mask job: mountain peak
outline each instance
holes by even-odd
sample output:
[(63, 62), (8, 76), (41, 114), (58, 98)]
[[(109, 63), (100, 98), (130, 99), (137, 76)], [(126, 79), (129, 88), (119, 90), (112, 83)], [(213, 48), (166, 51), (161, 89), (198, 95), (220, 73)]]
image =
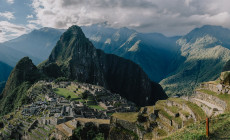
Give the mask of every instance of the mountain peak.
[(92, 43), (86, 38), (82, 30), (79, 26), (73, 25), (65, 32), (63, 34), (55, 47), (51, 53), (51, 54), (49, 57), (49, 61), (51, 62), (64, 63), (67, 61), (71, 60), (72, 58), (77, 56), (81, 52), (89, 47), (93, 47)]
[(78, 25), (74, 25), (68, 28), (68, 29), (64, 34), (64, 36), (68, 34), (71, 35), (69, 34), (74, 35), (78, 38), (81, 37), (83, 37), (85, 38), (85, 36), (81, 28), (82, 27), (76, 26)]
[(194, 43), (198, 38), (202, 38), (208, 35), (209, 36), (213, 37), (214, 38), (218, 41), (222, 43), (223, 46), (228, 48), (230, 44), (229, 37), (230, 39), (230, 30), (221, 26), (205, 25), (199, 28), (196, 28), (183, 37), (183, 38), (187, 40), (187, 42)]
[(3, 92), (3, 96), (6, 95), (7, 95), (7, 93), (15, 88), (24, 82), (28, 82), (32, 83), (38, 79), (40, 75), (39, 76), (39, 72), (37, 68), (33, 63), (31, 59), (29, 57), (25, 57), (20, 60), (12, 71), (9, 77), (4, 90)]

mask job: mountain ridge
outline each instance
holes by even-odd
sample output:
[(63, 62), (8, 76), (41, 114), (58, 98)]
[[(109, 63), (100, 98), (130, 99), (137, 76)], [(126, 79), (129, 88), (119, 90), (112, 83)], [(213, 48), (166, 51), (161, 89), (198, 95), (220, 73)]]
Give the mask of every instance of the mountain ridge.
[[(41, 68), (48, 64), (55, 63), (60, 67), (62, 72), (65, 71), (69, 71), (62, 74), (69, 79), (76, 79), (80, 81), (103, 86), (107, 88), (113, 92), (116, 92), (130, 100), (140, 105), (153, 104), (159, 98), (165, 98), (167, 97), (159, 85), (150, 81), (148, 77), (138, 65), (130, 61), (120, 57), (110, 54), (106, 54), (102, 51), (95, 48), (91, 42), (85, 36), (80, 27), (76, 26), (72, 26), (63, 34), (55, 47), (52, 52), (49, 58)], [(138, 94), (143, 96), (142, 98), (140, 95), (139, 101), (135, 98)], [(152, 91), (154, 86), (157, 92)], [(157, 97), (158, 95), (163, 97)], [(138, 82), (143, 81), (140, 83)], [(133, 87), (129, 86), (132, 85)]]
[(221, 33), (225, 28), (217, 26), (202, 26), (204, 27), (194, 29), (191, 32), (177, 40), (177, 44), (182, 47), (178, 53), (178, 57), (180, 54), (182, 59), (175, 59), (175, 63), (179, 64), (177, 69), (169, 75), (170, 76), (162, 80), (160, 83), (166, 91), (170, 95), (177, 93), (184, 95), (191, 94), (194, 88), (195, 88), (201, 83), (207, 81), (216, 80), (219, 76), (219, 74), (225, 64), (229, 59), (230, 53), (229, 49), (230, 45), (225, 45), (229, 42), (222, 42), (225, 40), (218, 40), (223, 36), (230, 37), (230, 30), (225, 31), (221, 35), (213, 33)]

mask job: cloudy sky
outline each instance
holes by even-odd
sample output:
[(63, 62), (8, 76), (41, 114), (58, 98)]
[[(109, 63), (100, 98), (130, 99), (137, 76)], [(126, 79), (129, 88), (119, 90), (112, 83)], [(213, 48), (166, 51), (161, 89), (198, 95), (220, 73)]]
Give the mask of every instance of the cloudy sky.
[(230, 0), (0, 0), (0, 43), (29, 32), (34, 29), (37, 29), (42, 27), (67, 28), (73, 24), (80, 25), (89, 25), (103, 22), (107, 22), (108, 26), (115, 27), (126, 27), (134, 29), (140, 32), (159, 32), (169, 36), (178, 35), (182, 35), (187, 33), (194, 28), (209, 24), (210, 25), (219, 25), (230, 28)]

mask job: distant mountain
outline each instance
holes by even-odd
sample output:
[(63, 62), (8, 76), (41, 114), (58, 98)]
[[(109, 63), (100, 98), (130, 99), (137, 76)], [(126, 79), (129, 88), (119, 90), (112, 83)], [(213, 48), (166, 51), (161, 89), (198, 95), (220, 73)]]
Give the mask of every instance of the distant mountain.
[[(169, 64), (179, 49), (176, 44), (176, 40), (180, 37), (165, 37), (164, 35), (157, 33), (150, 33), (146, 34), (142, 33), (138, 33), (137, 31), (126, 28), (120, 28), (118, 29), (106, 27), (106, 25), (100, 24), (95, 24), (90, 26), (83, 26), (82, 29), (86, 36), (94, 45), (97, 49), (101, 49), (107, 53), (114, 54), (130, 60), (141, 66), (150, 78), (152, 80), (156, 82), (160, 81), (164, 78), (172, 71), (177, 67), (169, 66)], [(27, 55), (21, 55), (24, 56), (28, 56), (37, 64), (42, 61), (48, 58), (49, 55), (56, 43), (59, 39), (61, 35), (65, 30), (54, 29), (45, 27), (38, 30), (35, 30), (28, 34), (23, 35), (17, 38), (4, 43), (5, 46), (8, 46)], [(17, 61), (13, 63), (11, 61), (10, 65), (14, 64), (13, 67), (19, 59), (12, 59)]]
[[(75, 79), (79, 81), (103, 86), (112, 91), (113, 92), (117, 93), (131, 101), (132, 101), (141, 106), (154, 104), (158, 100), (167, 98), (167, 95), (163, 91), (160, 85), (151, 81), (141, 68), (136, 64), (130, 61), (120, 57), (110, 54), (105, 54), (102, 50), (97, 50), (89, 40), (85, 36), (80, 27), (76, 26), (72, 26), (63, 34), (49, 57), (49, 59), (39, 66), (46, 75), (54, 78), (63, 76), (73, 80)], [(57, 75), (54, 75), (54, 71), (49, 71), (54, 68)]]
[(167, 76), (167, 75), (176, 68), (173, 66), (169, 67), (169, 64), (173, 58), (179, 50), (179, 48), (176, 44), (176, 40), (180, 37), (165, 37), (164, 35), (157, 33), (148, 33), (146, 34), (142, 33), (138, 33), (137, 31), (126, 28), (121, 28), (117, 29), (106, 27), (106, 25), (100, 24), (96, 24), (91, 26), (83, 26), (82, 29), (88, 38), (91, 40), (95, 47), (104, 51), (107, 53), (114, 54), (130, 60), (141, 66), (146, 73), (147, 73), (151, 80), (158, 82)]
[[(15, 39), (5, 42), (4, 41), (4, 45), (12, 48), (16, 50), (24, 53), (34, 57), (38, 59), (39, 61), (39, 63), (47, 59), (54, 46), (55, 46), (57, 41), (60, 37), (64, 30), (62, 30), (50, 28), (45, 27), (38, 30), (34, 30), (31, 32), (27, 34), (21, 36)], [(32, 60), (34, 60), (33, 57)]]
[(27, 54), (17, 50), (9, 47), (3, 44), (0, 44), (0, 61), (5, 63), (13, 67), (15, 66), (18, 61), (22, 58), (26, 56), (28, 56), (32, 58), (34, 63), (37, 64), (41, 62), (42, 61), (30, 54)]
[(178, 68), (169, 75), (172, 75), (159, 82), (170, 96), (177, 93), (186, 95), (187, 94), (191, 94), (194, 88), (200, 84), (201, 82), (214, 80), (219, 77), (219, 73), (220, 74), (223, 67), (230, 57), (230, 30), (219, 26), (211, 26), (207, 25), (200, 28), (196, 28), (186, 35), (177, 40), (177, 44), (181, 47), (180, 52), (178, 52), (177, 56), (182, 56), (179, 58), (175, 57), (172, 61), (171, 65), (178, 64)]

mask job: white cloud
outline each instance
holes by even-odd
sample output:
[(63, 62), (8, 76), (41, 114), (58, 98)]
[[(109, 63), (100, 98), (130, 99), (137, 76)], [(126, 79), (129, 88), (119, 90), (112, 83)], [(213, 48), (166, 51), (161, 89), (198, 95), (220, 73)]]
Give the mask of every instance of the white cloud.
[(32, 19), (33, 17), (33, 15), (27, 15), (26, 19), (27, 18), (28, 19)]
[(33, 24), (27, 24), (26, 26), (29, 30), (38, 29), (37, 25)]
[(7, 21), (0, 21), (0, 42), (3, 42), (14, 38), (24, 34), (28, 32), (30, 30), (32, 29), (29, 27), (25, 27), (22, 25), (18, 25), (11, 23)]
[(5, 0), (8, 2), (6, 3), (13, 4), (14, 2), (14, 0)]
[(103, 22), (107, 21), (108, 24), (113, 27), (122, 27), (124, 26), (135, 29), (142, 32), (161, 32), (167, 35), (173, 35), (184, 34), (186, 33), (195, 27), (198, 27), (207, 24), (221, 25), (230, 28), (229, 20), (230, 16), (230, 7), (229, 9), (230, 1), (228, 0), (166, 0), (119, 0), (51, 0), (34, 0), (32, 5), (35, 11), (37, 20), (29, 21), (32, 23), (36, 23), (40, 25), (45, 26), (57, 28), (67, 28), (73, 24), (82, 25), (90, 25), (96, 23)]
[(5, 12), (0, 12), (0, 17), (3, 17), (9, 19), (7, 20), (15, 19), (14, 14), (11, 12), (7, 11)]

